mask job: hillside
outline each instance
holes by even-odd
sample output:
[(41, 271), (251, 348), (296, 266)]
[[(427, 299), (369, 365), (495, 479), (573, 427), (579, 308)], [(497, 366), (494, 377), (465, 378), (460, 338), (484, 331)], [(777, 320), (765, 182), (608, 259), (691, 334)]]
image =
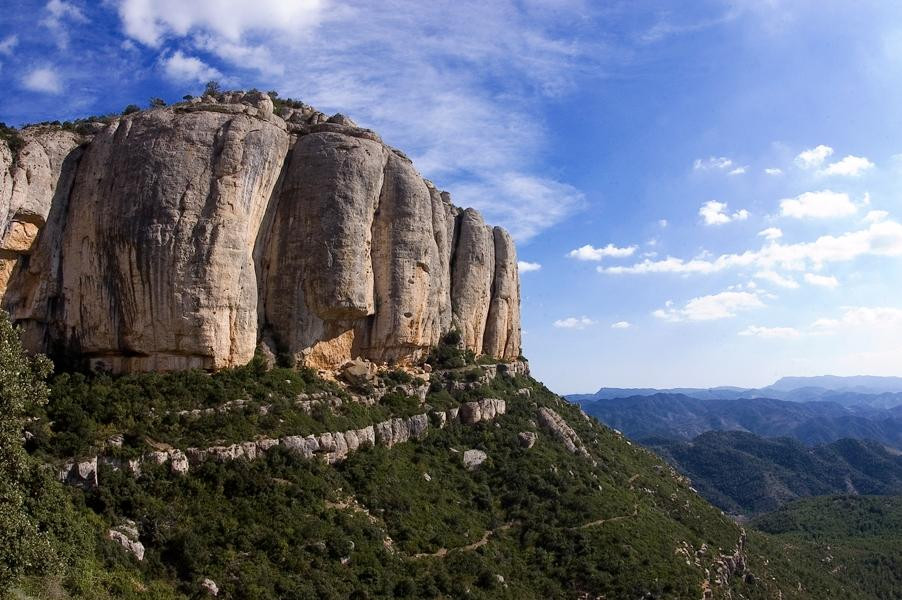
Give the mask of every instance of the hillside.
[(649, 396), (640, 396), (582, 403), (583, 409), (589, 414), (634, 439), (661, 437), (688, 440), (708, 431), (747, 431), (763, 437), (791, 437), (809, 445), (829, 443), (844, 438), (869, 439), (897, 448), (902, 448), (902, 413), (895, 409), (864, 408), (855, 410), (828, 402), (792, 402), (765, 398), (718, 400), (702, 400), (679, 394), (657, 394)]
[(774, 510), (791, 500), (801, 497), (834, 494), (902, 494), (902, 454), (889, 452), (876, 442), (847, 439), (809, 448), (794, 440), (785, 438), (765, 439), (746, 432), (712, 432), (701, 435), (688, 442), (650, 438), (642, 442), (688, 476), (701, 495), (727, 512), (740, 515), (748, 515)]
[(902, 597), (902, 496), (834, 496), (800, 500), (787, 504), (779, 510), (754, 519), (752, 525), (772, 536), (771, 541), (796, 554), (800, 562), (820, 563), (823, 569), (838, 578), (854, 584), (859, 594), (890, 600)]
[[(432, 355), (432, 373), (384, 370), (367, 374), (353, 365), (341, 376), (354, 383), (322, 380), (311, 372), (266, 367), (263, 361), (214, 373), (139, 374), (124, 376), (60, 374), (53, 379), (50, 404), (31, 412), (28, 449), (68, 482), (66, 506), (37, 513), (42, 526), (60, 544), (68, 565), (59, 576), (32, 576), (20, 581), (19, 592), (33, 598), (195, 598), (217, 591), (219, 598), (315, 597), (320, 598), (563, 598), (598, 597), (699, 598), (852, 598), (843, 582), (770, 549), (767, 539), (747, 540), (738, 526), (690, 490), (688, 481), (647, 451), (595, 422), (527, 376), (521, 363), (477, 366), (460, 350), (443, 345)], [(471, 366), (447, 368), (459, 358)]]

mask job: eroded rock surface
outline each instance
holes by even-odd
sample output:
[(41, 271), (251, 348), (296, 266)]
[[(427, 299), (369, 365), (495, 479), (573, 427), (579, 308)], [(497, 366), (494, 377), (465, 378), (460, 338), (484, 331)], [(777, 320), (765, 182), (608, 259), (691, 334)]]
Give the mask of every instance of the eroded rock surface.
[(276, 110), (267, 95), (230, 93), (128, 115), (75, 133), (46, 127), (25, 129), (23, 146), (15, 157), (4, 141), (0, 146), (0, 303), (24, 329), (28, 349), (79, 358), (115, 371), (170, 370), (196, 367), (209, 369), (244, 364), (258, 348), (312, 367), (335, 368), (355, 358), (404, 364), (419, 362), (452, 326), (461, 330), (464, 345), (474, 351), (510, 360), (520, 355), (519, 286), (514, 245), (506, 231), (486, 225), (477, 211), (454, 208), (449, 195), (422, 178), (405, 156), (341, 114), (330, 118), (309, 108)]

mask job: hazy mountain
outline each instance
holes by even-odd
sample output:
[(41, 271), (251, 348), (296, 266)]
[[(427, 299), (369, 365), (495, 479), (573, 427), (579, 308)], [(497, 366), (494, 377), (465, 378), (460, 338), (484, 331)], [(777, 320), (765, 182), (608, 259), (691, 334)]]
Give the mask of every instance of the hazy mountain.
[(807, 447), (795, 439), (783, 438), (766, 439), (746, 432), (732, 431), (713, 431), (701, 435), (688, 442), (651, 438), (642, 441), (691, 479), (695, 488), (707, 499), (724, 510), (736, 514), (752, 514), (776, 509), (787, 501), (801, 497), (841, 493), (864, 494), (902, 494), (902, 456), (873, 441), (842, 439), (829, 444)]
[(695, 399), (710, 400), (753, 398), (770, 398), (795, 402), (824, 401), (849, 406), (871, 406), (881, 408), (890, 408), (902, 405), (902, 377), (858, 376), (841, 377), (828, 375), (812, 377), (785, 377), (768, 386), (761, 388), (746, 388), (727, 386), (708, 388), (612, 388), (604, 387), (592, 394), (571, 394), (566, 397), (579, 405), (594, 401), (639, 396), (650, 396), (658, 394), (681, 394)]
[(765, 398), (716, 400), (702, 400), (682, 394), (659, 394), (585, 402), (581, 405), (586, 412), (612, 427), (635, 439), (657, 436), (666, 438), (689, 439), (708, 431), (745, 431), (768, 437), (792, 437), (806, 444), (828, 443), (843, 438), (870, 439), (902, 449), (902, 409), (850, 408), (831, 402), (795, 402)]

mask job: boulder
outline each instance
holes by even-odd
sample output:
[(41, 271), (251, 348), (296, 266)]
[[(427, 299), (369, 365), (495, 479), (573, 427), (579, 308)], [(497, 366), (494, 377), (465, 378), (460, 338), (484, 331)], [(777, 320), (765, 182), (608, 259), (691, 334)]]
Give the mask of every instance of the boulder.
[(521, 446), (527, 449), (529, 449), (533, 447), (537, 440), (537, 434), (533, 432), (520, 432), (518, 435), (518, 440)]
[(465, 450), (463, 454), (462, 461), (465, 468), (469, 470), (473, 470), (477, 468), (488, 458), (485, 452), (475, 449)]

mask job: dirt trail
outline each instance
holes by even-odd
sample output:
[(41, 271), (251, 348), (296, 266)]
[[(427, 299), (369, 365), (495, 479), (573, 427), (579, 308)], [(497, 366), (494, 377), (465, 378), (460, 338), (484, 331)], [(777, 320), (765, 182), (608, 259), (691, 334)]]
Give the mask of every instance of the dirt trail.
[(430, 558), (439, 558), (447, 556), (450, 552), (471, 551), (477, 549), (487, 544), (490, 538), (496, 533), (507, 530), (514, 526), (516, 522), (509, 522), (500, 526), (494, 530), (486, 530), (480, 540), (470, 544), (449, 549), (445, 548), (441, 548), (435, 552), (431, 553), (419, 553), (412, 556), (413, 559)]
[(638, 515), (638, 504), (635, 504), (633, 513), (604, 519), (600, 519), (570, 528), (571, 531), (579, 530), (603, 524), (609, 522), (613, 522), (627, 519)]

